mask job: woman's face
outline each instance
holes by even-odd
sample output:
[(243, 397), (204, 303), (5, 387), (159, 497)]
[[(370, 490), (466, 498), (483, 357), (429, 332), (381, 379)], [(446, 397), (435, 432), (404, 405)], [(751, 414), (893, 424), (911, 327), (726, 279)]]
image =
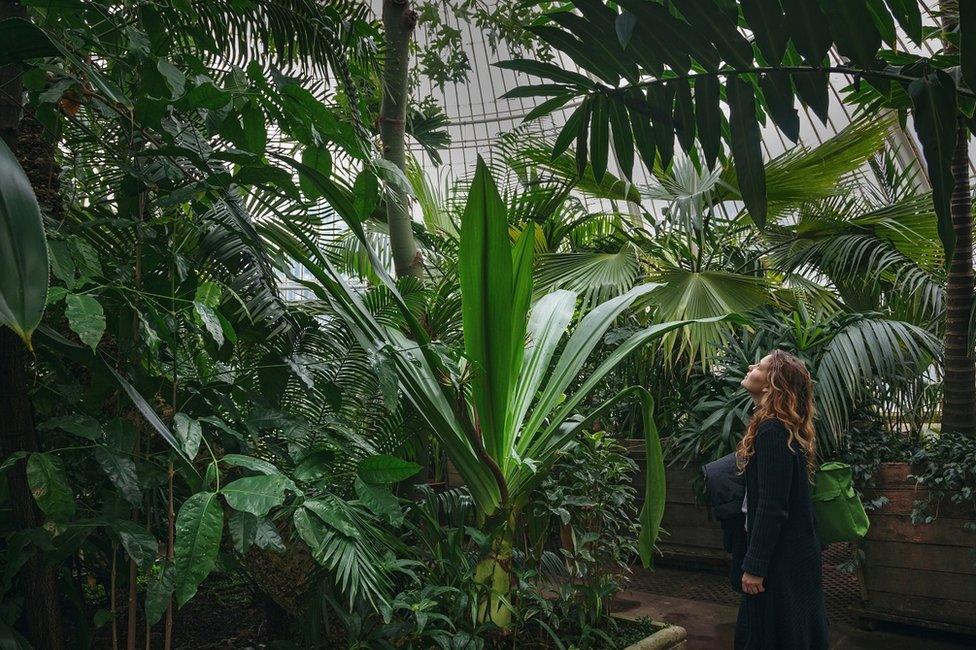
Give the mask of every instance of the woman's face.
[(741, 384), (754, 398), (758, 398), (765, 392), (769, 385), (768, 376), (769, 365), (771, 361), (772, 355), (768, 354), (757, 363), (750, 365), (747, 373)]

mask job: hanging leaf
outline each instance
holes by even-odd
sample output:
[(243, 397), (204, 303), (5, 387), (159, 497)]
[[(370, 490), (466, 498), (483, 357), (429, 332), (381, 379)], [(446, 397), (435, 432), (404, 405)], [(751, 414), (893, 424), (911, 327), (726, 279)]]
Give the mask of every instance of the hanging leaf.
[(175, 432), (182, 445), (183, 450), (188, 458), (193, 459), (197, 456), (202, 439), (202, 426), (200, 422), (181, 412), (174, 415), (173, 424)]
[(159, 548), (158, 542), (149, 531), (131, 520), (115, 520), (110, 525), (112, 529), (119, 537), (124, 548), (131, 559), (138, 565), (142, 567), (150, 566), (155, 561)]
[(332, 499), (327, 500), (315, 499), (309, 499), (304, 502), (303, 507), (314, 513), (320, 519), (331, 528), (348, 537), (355, 539), (360, 537), (360, 533), (352, 523), (339, 504)]
[[(307, 147), (303, 150), (301, 160), (303, 164), (317, 171), (325, 177), (330, 177), (332, 169), (332, 156), (328, 149), (323, 145), (312, 145)], [(316, 184), (308, 179), (309, 178), (299, 170), (299, 185), (302, 191), (309, 200), (316, 200), (322, 196)]]
[(213, 339), (218, 346), (222, 346), (225, 339), (222, 324), (218, 313), (211, 307), (205, 304), (198, 302), (193, 302), (196, 317)]
[(783, 59), (789, 35), (786, 27), (785, 18), (779, 0), (741, 0), (740, 4), (745, 18), (764, 58), (769, 65), (779, 66)]
[(135, 464), (131, 458), (118, 452), (114, 449), (104, 446), (97, 446), (94, 452), (95, 459), (106, 475), (119, 491), (125, 500), (134, 506), (139, 506), (142, 502), (142, 493), (138, 483)]
[(873, 67), (882, 43), (882, 39), (865, 0), (819, 0), (820, 5), (827, 17), (829, 28), (840, 54), (849, 58), (857, 65), (863, 68)]
[(66, 521), (74, 515), (75, 505), (72, 492), (67, 480), (65, 471), (59, 458), (51, 453), (33, 453), (27, 458), (26, 473), (29, 487), (38, 506), (47, 517), (56, 521)]
[(243, 124), (244, 139), (242, 148), (246, 151), (260, 155), (264, 153), (267, 141), (267, 133), (265, 122), (264, 114), (259, 105), (256, 101), (252, 100), (245, 107), (242, 114)]
[(172, 99), (177, 99), (184, 94), (186, 79), (182, 71), (165, 59), (161, 58), (157, 60), (157, 69), (162, 76), (169, 90)]
[(358, 175), (353, 187), (353, 200), (357, 215), (362, 220), (368, 219), (375, 209), (379, 201), (380, 195), (380, 189), (378, 180), (375, 174), (369, 169), (364, 169)]
[(815, 66), (821, 65), (833, 41), (828, 26), (828, 22), (817, 1), (805, 0), (781, 0), (785, 16), (788, 32), (797, 52), (802, 56), (808, 65)]
[(628, 106), (629, 117), (636, 147), (645, 166), (649, 172), (653, 173), (655, 164), (656, 148), (653, 129), (650, 122), (649, 109), (644, 98), (640, 91), (635, 89), (629, 99)]
[(799, 116), (794, 106), (794, 99), (790, 77), (787, 73), (779, 71), (773, 71), (760, 76), (760, 87), (766, 100), (766, 106), (770, 115), (775, 123), (793, 143), (797, 143), (799, 139)]
[(133, 386), (110, 365), (106, 363), (105, 365), (114, 376), (130, 399), (146, 420), (167, 442), (176, 451), (189, 463), (189, 461), (186, 457), (182, 447), (159, 417), (134, 386)]
[(172, 564), (166, 563), (158, 576), (152, 572), (147, 590), (145, 606), (146, 614), (146, 621), (149, 626), (153, 626), (160, 621), (167, 608), (174, 589), (175, 569)]
[(620, 171), (627, 180), (632, 180), (634, 160), (634, 141), (630, 123), (628, 118), (625, 104), (618, 98), (612, 98), (609, 104), (610, 117), (615, 155)]
[(99, 302), (87, 294), (67, 294), (66, 299), (66, 305), (65, 314), (68, 320), (69, 326), (78, 336), (81, 341), (90, 347), (94, 351), (104, 334), (106, 323), (103, 309)]
[(176, 535), (174, 547), (175, 559), (175, 590), (177, 606), (181, 607), (194, 596), (200, 583), (207, 577), (215, 565), (223, 529), (223, 513), (216, 492), (200, 492), (189, 497), (180, 509), (176, 520)]
[(279, 533), (272, 522), (266, 518), (259, 518), (254, 540), (255, 545), (264, 550), (272, 550), (280, 554), (284, 554), (287, 550)]
[[(962, 0), (958, 1), (960, 49), (960, 61), (963, 77), (971, 90), (976, 90), (976, 5), (971, 1)], [(917, 12), (917, 3), (913, 1), (912, 5)]]
[(577, 170), (577, 176), (581, 179), (584, 175), (587, 167), (589, 126), (592, 109), (592, 98), (587, 98), (581, 106), (582, 113), (577, 124), (576, 145), (575, 151)]
[(403, 512), (396, 497), (386, 485), (369, 485), (357, 477), (354, 484), (357, 497), (374, 513), (385, 518), (392, 526), (399, 526), (403, 521)]
[(717, 160), (721, 147), (722, 125), (722, 115), (720, 103), (720, 82), (716, 76), (704, 76), (696, 79), (694, 88), (695, 110), (698, 138), (702, 148), (706, 164), (709, 169), (713, 169)]
[(46, 304), (48, 285), (48, 251), (38, 203), (29, 181), (16, 158), (4, 142), (0, 141), (0, 323), (9, 326), (31, 349), (31, 334), (40, 322)]
[(588, 109), (588, 100), (584, 100), (574, 111), (566, 121), (556, 138), (550, 160), (554, 160), (564, 153), (568, 149), (569, 145), (577, 135), (579, 127), (579, 123), (583, 118), (585, 113)]
[(653, 129), (655, 136), (655, 143), (659, 161), (662, 168), (667, 169), (673, 161), (675, 133), (673, 118), (673, 108), (676, 89), (673, 84), (667, 84), (651, 84), (647, 90), (647, 101), (650, 109), (653, 122)]
[(714, 45), (723, 59), (734, 67), (746, 69), (753, 67), (753, 51), (751, 46), (738, 30), (735, 20), (738, 13), (726, 12), (712, 0), (681, 0), (676, 6), (695, 30)]
[(247, 456), (236, 454), (227, 454), (220, 459), (226, 463), (233, 466), (242, 467), (268, 475), (274, 475), (280, 473), (274, 465), (264, 460)]
[(377, 485), (395, 483), (411, 477), (417, 474), (421, 468), (418, 464), (400, 459), (386, 454), (379, 454), (364, 459), (357, 465), (357, 473), (364, 482)]
[(689, 80), (685, 79), (673, 82), (675, 89), (675, 104), (673, 118), (676, 133), (679, 143), (684, 151), (690, 155), (693, 149), (695, 140), (695, 130), (696, 124), (690, 84)]
[(762, 157), (761, 134), (756, 116), (755, 96), (752, 85), (747, 81), (740, 80), (737, 75), (732, 75), (728, 77), (727, 93), (730, 110), (730, 122), (731, 149), (739, 191), (746, 208), (757, 227), (761, 229), (765, 227), (767, 208), (765, 176), (765, 170)]
[(602, 182), (607, 169), (609, 145), (609, 120), (608, 99), (605, 95), (599, 94), (594, 97), (590, 136), (591, 164), (594, 177), (597, 183)]
[(245, 554), (254, 542), (257, 529), (258, 517), (248, 512), (238, 511), (234, 511), (230, 516), (228, 520), (228, 528), (231, 534), (235, 550), (241, 554)]
[(101, 429), (98, 421), (87, 415), (77, 414), (49, 419), (37, 424), (37, 429), (43, 431), (57, 429), (91, 440), (99, 440), (101, 433)]
[(222, 491), (227, 502), (232, 508), (258, 516), (265, 516), (271, 508), (281, 505), (284, 501), (285, 489), (291, 485), (290, 480), (281, 474), (265, 475), (247, 477), (236, 480), (225, 486)]
[(947, 268), (951, 262), (955, 239), (950, 209), (950, 200), (954, 184), (951, 165), (957, 137), (956, 107), (956, 89), (952, 78), (943, 71), (936, 70), (910, 83), (907, 90), (913, 104), (915, 129), (922, 147), (932, 191), (933, 201), (938, 219), (938, 229), (945, 253), (945, 260)]

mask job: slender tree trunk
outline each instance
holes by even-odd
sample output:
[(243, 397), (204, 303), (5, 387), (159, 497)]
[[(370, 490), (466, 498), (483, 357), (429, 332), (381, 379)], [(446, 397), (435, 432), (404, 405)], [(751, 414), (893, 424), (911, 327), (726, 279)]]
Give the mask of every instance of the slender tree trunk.
[(944, 398), (942, 418), (942, 430), (971, 436), (976, 435), (976, 371), (969, 334), (976, 287), (974, 268), (972, 199), (969, 180), (968, 157), (969, 132), (960, 119), (957, 131), (957, 142), (952, 161), (954, 184), (951, 200), (951, 215), (956, 239), (947, 279), (945, 345)]
[[(28, 388), (27, 350), (18, 336), (5, 326), (0, 326), (0, 404), (3, 410), (4, 429), (0, 437), (0, 456), (4, 459), (17, 452), (32, 452), (40, 450)], [(45, 566), (40, 552), (34, 549), (22, 572), (25, 596), (24, 610), (27, 637), (35, 648), (58, 650), (64, 646), (57, 581), (56, 567)], [(0, 136), (15, 155), (18, 147), (19, 127), (23, 104), (20, 65), (0, 66)], [(26, 478), (26, 463), (22, 459), (7, 474), (15, 526), (19, 529), (37, 528), (43, 524), (43, 518), (35, 503)], [(0, 20), (15, 17), (26, 17), (26, 9), (15, 0), (0, 0)]]
[[(408, 89), (409, 47), (417, 20), (417, 13), (410, 7), (409, 0), (383, 0), (382, 15), (387, 47), (383, 76), (383, 87), (379, 122), (379, 126), (384, 158), (405, 172), (406, 166), (405, 127), (408, 100), (407, 93)], [(400, 277), (411, 276), (422, 277), (423, 262), (412, 233), (412, 222), (406, 195), (398, 188), (393, 187), (387, 194), (387, 214), (391, 246), (396, 274)]]

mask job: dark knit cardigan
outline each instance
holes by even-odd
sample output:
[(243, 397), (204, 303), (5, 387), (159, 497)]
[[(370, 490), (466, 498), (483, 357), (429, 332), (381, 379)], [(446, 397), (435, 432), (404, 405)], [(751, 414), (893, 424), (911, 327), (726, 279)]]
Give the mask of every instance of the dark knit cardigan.
[(788, 445), (788, 432), (779, 420), (768, 420), (759, 426), (755, 442), (755, 452), (746, 469), (747, 532), (740, 529), (729, 542), (733, 553), (733, 583), (740, 589), (742, 571), (764, 578), (764, 592), (757, 595), (743, 594), (736, 629), (736, 647), (752, 650), (820, 650), (828, 647), (828, 627), (822, 587), (821, 549), (815, 526), (805, 452), (796, 447), (791, 451)]

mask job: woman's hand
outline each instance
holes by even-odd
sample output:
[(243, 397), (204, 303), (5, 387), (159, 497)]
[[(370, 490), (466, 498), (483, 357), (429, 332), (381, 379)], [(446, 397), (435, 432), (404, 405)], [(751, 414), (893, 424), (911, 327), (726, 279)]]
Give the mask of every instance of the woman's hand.
[(754, 595), (764, 592), (764, 585), (763, 587), (764, 578), (744, 572), (742, 575), (741, 583), (743, 592), (747, 594)]

